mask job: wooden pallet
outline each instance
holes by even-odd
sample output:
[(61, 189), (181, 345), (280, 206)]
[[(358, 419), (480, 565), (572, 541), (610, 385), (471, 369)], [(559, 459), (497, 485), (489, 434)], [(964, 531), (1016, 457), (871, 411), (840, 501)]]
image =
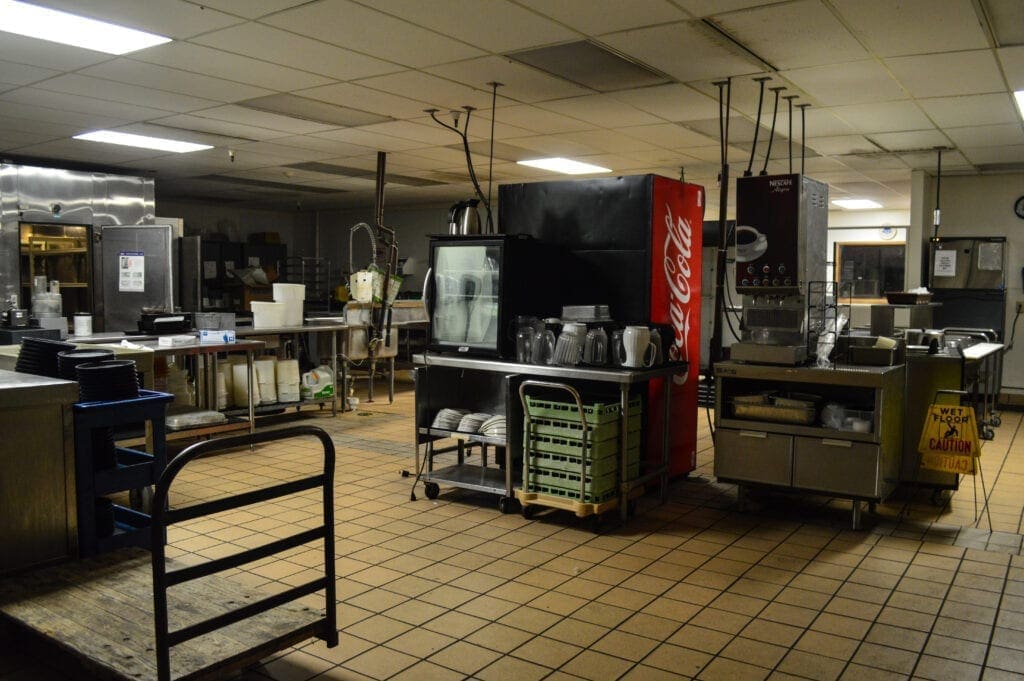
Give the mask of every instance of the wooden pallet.
[[(155, 654), (151, 555), (139, 549), (127, 549), (0, 579), (0, 617), (14, 627), (61, 650), (79, 669), (98, 678), (122, 681), (146, 681), (157, 678)], [(223, 679), (230, 671), (248, 667), (272, 653), (316, 635), (315, 621), (323, 617), (323, 611), (291, 603), (177, 646), (171, 651), (171, 669), (173, 679)], [(169, 590), (169, 625), (174, 630), (268, 595), (216, 574)]]

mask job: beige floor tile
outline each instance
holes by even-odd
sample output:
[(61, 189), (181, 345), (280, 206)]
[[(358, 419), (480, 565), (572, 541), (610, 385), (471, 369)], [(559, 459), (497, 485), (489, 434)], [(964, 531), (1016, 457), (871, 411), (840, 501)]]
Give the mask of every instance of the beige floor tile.
[(659, 645), (662, 641), (652, 639), (621, 631), (612, 631), (591, 646), (591, 650), (632, 661), (637, 662), (644, 658), (649, 652)]
[(696, 678), (705, 681), (760, 681), (767, 678), (770, 673), (769, 669), (725, 658), (716, 658), (709, 663)]
[(303, 651), (297, 651), (293, 650), (263, 666), (261, 672), (278, 681), (303, 681), (324, 672), (333, 667), (333, 663)]
[(609, 627), (613, 627), (617, 626), (633, 614), (631, 611), (611, 605), (594, 602), (591, 602), (573, 613), (573, 618), (601, 626)]
[(737, 634), (752, 620), (750, 616), (716, 609), (708, 607), (689, 620), (691, 624), (731, 634)]
[(565, 618), (544, 631), (544, 636), (550, 638), (584, 648), (588, 647), (608, 633), (611, 628), (572, 618)]
[(507, 681), (511, 679), (518, 681), (539, 681), (549, 676), (551, 672), (549, 668), (514, 657), (504, 656), (476, 673), (474, 677), (483, 681)]
[(839, 677), (845, 666), (844, 661), (814, 653), (797, 650), (790, 650), (783, 659), (778, 666), (778, 670), (792, 674), (802, 678), (808, 678), (817, 681), (833, 681)]
[(542, 632), (560, 620), (562, 616), (527, 606), (522, 606), (508, 613), (499, 619), (500, 623), (537, 634)]
[(858, 641), (840, 636), (814, 631), (806, 631), (794, 646), (795, 649), (840, 660), (849, 660), (858, 649)]
[[(508, 653), (516, 649), (534, 636), (534, 634), (509, 626), (497, 623), (491, 623), (465, 637), (468, 642), (503, 653)], [(550, 631), (545, 633), (550, 635)]]
[(852, 658), (852, 663), (903, 674), (911, 674), (917, 659), (917, 654), (908, 651), (872, 643), (863, 643)]
[(703, 652), (666, 643), (662, 643), (649, 654), (643, 661), (644, 665), (679, 674), (688, 677), (694, 677), (714, 658), (710, 655)]
[(448, 612), (422, 625), (422, 626), (433, 631), (460, 638), (464, 637), (488, 624), (488, 620), (457, 612)]
[(581, 647), (542, 636), (538, 636), (526, 642), (510, 653), (514, 657), (555, 669), (559, 668), (582, 651)]
[(463, 641), (458, 641), (431, 656), (429, 660), (444, 667), (458, 671), (468, 676), (487, 666), (499, 658), (501, 654), (495, 651)]
[(409, 631), (388, 641), (387, 646), (395, 650), (421, 658), (426, 658), (455, 642), (454, 638), (432, 631), (418, 628)]
[(618, 678), (632, 666), (632, 662), (593, 650), (586, 650), (564, 664), (561, 670), (578, 677), (592, 681), (602, 681), (606, 679)]
[(804, 632), (803, 628), (759, 618), (754, 618), (740, 633), (742, 637), (786, 647), (791, 647)]
[(672, 672), (645, 665), (637, 665), (621, 677), (620, 681), (685, 681), (691, 678), (675, 672)]
[(428, 661), (422, 661), (391, 677), (389, 681), (424, 681), (428, 679), (431, 681), (460, 681), (466, 678), (464, 673), (448, 669)]
[(714, 655), (718, 654), (733, 638), (731, 634), (690, 624), (684, 626), (669, 638), (668, 642), (676, 645)]
[(634, 634), (659, 641), (665, 640), (680, 628), (680, 623), (674, 620), (641, 612), (632, 616), (617, 627), (621, 631)]
[(370, 677), (380, 679), (392, 676), (411, 666), (420, 662), (416, 657), (381, 646), (370, 650), (344, 663), (342, 667)]

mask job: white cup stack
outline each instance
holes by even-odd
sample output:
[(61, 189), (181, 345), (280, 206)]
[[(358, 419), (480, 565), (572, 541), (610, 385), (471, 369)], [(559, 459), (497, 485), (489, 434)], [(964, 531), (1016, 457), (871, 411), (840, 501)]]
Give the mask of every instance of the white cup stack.
[[(232, 364), (233, 378), (233, 387), (232, 391), (236, 405), (248, 405), (248, 383), (247, 368), (246, 364)], [(253, 405), (260, 404), (259, 382), (254, 380), (253, 389)]]
[(305, 296), (305, 285), (299, 284), (275, 283), (273, 287), (273, 297), (275, 302), (285, 304), (284, 319), (284, 326), (301, 326), (304, 320), (303, 315), (303, 307)]
[[(222, 409), (234, 406), (233, 375), (232, 364), (223, 365), (218, 366), (217, 387), (217, 395), (218, 409)], [(221, 395), (222, 385), (224, 392), (224, 405), (221, 407)]]
[(277, 360), (274, 358), (264, 358), (254, 361), (257, 383), (259, 390), (261, 404), (266, 404), (278, 402), (276, 386), (276, 368)]
[(297, 402), (300, 398), (300, 376), (298, 360), (294, 359), (278, 360), (276, 371), (276, 385), (278, 402)]

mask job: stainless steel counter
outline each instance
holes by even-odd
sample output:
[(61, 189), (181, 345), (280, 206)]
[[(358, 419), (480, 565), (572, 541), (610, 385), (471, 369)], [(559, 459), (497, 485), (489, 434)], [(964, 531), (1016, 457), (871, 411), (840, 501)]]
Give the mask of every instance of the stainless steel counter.
[(418, 365), (468, 369), (511, 374), (521, 374), (542, 377), (559, 378), (567, 380), (586, 380), (626, 385), (667, 376), (686, 371), (687, 365), (683, 363), (673, 363), (646, 369), (614, 368), (606, 368), (590, 366), (572, 366), (525, 364), (494, 359), (486, 359), (434, 354), (418, 354), (413, 356), (413, 362)]

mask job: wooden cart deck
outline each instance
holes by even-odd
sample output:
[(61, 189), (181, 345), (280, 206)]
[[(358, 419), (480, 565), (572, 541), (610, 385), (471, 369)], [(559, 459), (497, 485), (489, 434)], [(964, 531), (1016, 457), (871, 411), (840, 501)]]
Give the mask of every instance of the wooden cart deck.
[[(31, 636), (57, 648), (82, 671), (101, 679), (137, 681), (157, 679), (155, 648), (151, 555), (141, 549), (126, 549), (83, 560), (53, 566), (0, 580), (0, 618)], [(285, 647), (317, 635), (317, 623), (325, 616), (322, 610), (290, 603), (174, 647), (170, 655), (173, 679), (224, 679), (229, 671), (244, 668)], [(179, 628), (248, 602), (266, 598), (267, 594), (245, 586), (229, 578), (213, 575), (170, 589), (170, 627)]]

